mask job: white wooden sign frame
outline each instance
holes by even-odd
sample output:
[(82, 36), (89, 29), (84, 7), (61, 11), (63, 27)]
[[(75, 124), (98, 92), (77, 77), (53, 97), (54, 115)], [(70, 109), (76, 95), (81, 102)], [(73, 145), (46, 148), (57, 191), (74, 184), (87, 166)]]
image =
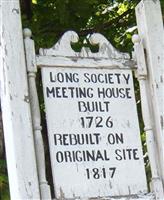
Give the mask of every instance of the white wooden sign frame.
[(163, 188), (164, 186), (164, 80), (164, 29), (161, 10), (160, 1), (158, 0), (143, 0), (135, 7), (137, 23), (138, 31), (139, 36), (145, 52), (145, 59), (147, 66), (147, 68), (149, 75), (147, 82), (147, 92), (150, 100), (151, 98), (150, 104), (151, 120), (154, 125), (153, 128), (154, 136), (156, 140), (156, 160), (159, 170), (160, 175), (163, 181)]
[(0, 3), (0, 15), (1, 19), (0, 32), (0, 63), (0, 93), (2, 113), (3, 125), (4, 136), (5, 142), (5, 148), (7, 160), (8, 175), (9, 179), (10, 195), (10, 199), (40, 199), (40, 193), (38, 185), (38, 177), (36, 163), (35, 150), (33, 138), (33, 132), (32, 128), (29, 95), (26, 68), (25, 58), (22, 33), (22, 28), (21, 21), (19, 0), (9, 0), (5, 1), (1, 0)]
[[(20, 8), (18, 0), (13, 1), (11, 0), (0, 2), (3, 16), (2, 23), (3, 23), (1, 36), (2, 44), (2, 64), (0, 76), (3, 119), (9, 178), (11, 199), (51, 199), (50, 189), (46, 179), (45, 170), (45, 163), (43, 142), (41, 134), (40, 115), (36, 89), (35, 78), (37, 70), (37, 66), (52, 66), (56, 65), (60, 67), (76, 67), (78, 66), (84, 68), (89, 66), (93, 68), (97, 65), (101, 68), (107, 69), (109, 67), (113, 67), (128, 68), (131, 64), (127, 54), (121, 54), (116, 51), (105, 38), (98, 34), (94, 35), (90, 38), (90, 42), (95, 44), (99, 43), (100, 51), (94, 55), (86, 49), (82, 49), (81, 53), (75, 53), (70, 46), (70, 41), (76, 42), (78, 37), (75, 33), (71, 33), (68, 38), (64, 36), (64, 40), (60, 42), (51, 49), (40, 51), (40, 55), (36, 57), (34, 47), (34, 42), (30, 39), (31, 35), (30, 31), (25, 32), (25, 46), (27, 67), (30, 91), (30, 95), (28, 92), (27, 78), (26, 74), (24, 52), (22, 41), (22, 35), (20, 19)], [(144, 0), (136, 7), (136, 14), (140, 38), (136, 35), (134, 38), (136, 57), (138, 67), (137, 72), (141, 90), (143, 115), (145, 126), (147, 144), (152, 174), (151, 187), (151, 193), (134, 196), (121, 197), (116, 198), (121, 200), (134, 199), (157, 199), (159, 200), (164, 199), (162, 180), (164, 185), (164, 147), (163, 149), (164, 139), (161, 132), (164, 130), (163, 115), (164, 109), (159, 107), (163, 102), (163, 72), (164, 54), (162, 50), (164, 45), (164, 34), (159, 0), (149, 1), (151, 0)], [(152, 101), (150, 102), (150, 97), (147, 90), (151, 88)], [(146, 48), (147, 58), (143, 53)], [(160, 160), (155, 159), (158, 154)], [(153, 37), (159, 32), (158, 37)], [(154, 68), (157, 64), (158, 71)], [(112, 196), (110, 200), (116, 199)], [(64, 50), (67, 45), (67, 52)], [(29, 95), (31, 99), (31, 106), (30, 104)], [(31, 169), (29, 171), (29, 162)]]
[[(75, 52), (71, 47), (71, 42), (78, 42), (78, 37), (76, 33), (71, 31), (65, 33), (59, 42), (50, 49), (40, 49), (40, 55), (36, 57), (36, 61), (35, 65), (39, 66), (44, 68), (44, 66), (49, 67), (57, 66), (58, 67), (65, 67), (65, 66), (73, 68), (78, 66), (78, 68), (87, 68), (88, 66), (91, 68), (95, 68), (96, 66), (100, 69), (115, 68), (125, 69), (129, 69), (129, 66), (133, 66), (131, 69), (135, 67), (130, 60), (128, 54), (117, 52), (112, 46), (106, 39), (105, 37), (100, 34), (93, 34), (89, 39), (91, 44), (99, 44), (99, 52), (93, 54), (88, 48), (82, 48), (80, 53)], [(160, 191), (152, 191), (155, 193), (132, 195), (127, 197), (121, 196), (117, 196), (117, 199), (124, 199), (128, 198), (133, 199), (154, 199), (156, 195), (160, 199), (163, 194), (160, 186)], [(154, 152), (154, 146), (150, 146), (148, 154)], [(157, 170), (155, 164), (154, 166), (152, 161), (152, 169)], [(26, 34), (25, 37), (29, 39), (30, 35)], [(158, 184), (154, 184), (159, 186), (161, 184), (159, 179)], [(114, 199), (114, 197), (110, 197), (110, 199)], [(143, 116), (146, 118), (148, 116)], [(28, 42), (26, 45), (28, 46)], [(29, 62), (30, 64), (30, 59)]]

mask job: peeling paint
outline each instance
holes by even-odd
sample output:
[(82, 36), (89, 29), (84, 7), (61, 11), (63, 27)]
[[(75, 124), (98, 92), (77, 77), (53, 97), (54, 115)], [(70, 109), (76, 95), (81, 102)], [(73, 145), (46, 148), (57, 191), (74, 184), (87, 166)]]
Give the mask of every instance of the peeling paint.
[(110, 180), (109, 181), (109, 186), (111, 190), (112, 188), (112, 184)]
[(76, 57), (74, 57), (70, 59), (74, 62), (77, 62), (78, 60), (78, 58)]
[(4, 32), (5, 34), (4, 26), (3, 24), (2, 29), (2, 38), (4, 38)]
[(28, 95), (24, 95), (24, 101), (28, 103), (30, 102), (29, 97)]
[(13, 99), (11, 93), (10, 96), (10, 100), (12, 100)]
[(158, 1), (159, 0), (154, 0), (152, 1), (156, 4)]
[(127, 126), (130, 127), (130, 123), (128, 119), (127, 124)]
[(160, 78), (160, 82), (163, 83), (163, 76), (161, 74)]
[(160, 62), (160, 56), (157, 57), (159, 62)]
[(61, 187), (60, 188), (60, 195), (59, 199), (62, 200), (64, 200), (65, 199), (65, 195)]
[(28, 184), (27, 186), (26, 181), (24, 181), (24, 183), (27, 196), (28, 194), (28, 199), (33, 199), (33, 197), (31, 189), (29, 186), (31, 185)]
[(4, 77), (3, 81), (4, 79), (3, 87), (4, 85), (3, 92), (4, 90), (4, 95), (6, 95), (6, 81), (5, 68), (5, 59), (3, 57), (3, 79)]
[(6, 44), (4, 50), (5, 50), (5, 54), (7, 57), (8, 53), (7, 49)]
[(131, 195), (131, 190), (129, 185), (128, 187), (129, 195)]
[(12, 11), (14, 14), (19, 14), (19, 9), (13, 8)]
[(160, 116), (160, 121), (162, 129), (164, 128), (164, 120), (163, 116)]

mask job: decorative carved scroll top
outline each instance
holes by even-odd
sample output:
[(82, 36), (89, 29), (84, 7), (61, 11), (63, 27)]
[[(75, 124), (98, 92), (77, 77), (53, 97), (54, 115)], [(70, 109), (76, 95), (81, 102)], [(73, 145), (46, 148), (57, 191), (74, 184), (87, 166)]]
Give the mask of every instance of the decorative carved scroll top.
[(85, 57), (101, 59), (101, 58), (108, 59), (130, 59), (129, 54), (125, 53), (122, 53), (115, 49), (107, 39), (102, 35), (98, 33), (95, 33), (90, 36), (89, 37), (89, 41), (91, 45), (99, 45), (99, 51), (95, 53), (91, 52), (90, 48), (83, 47), (81, 50), (81, 52), (76, 52), (72, 49), (71, 44), (72, 43), (77, 43), (79, 39), (79, 38), (76, 32), (72, 31), (66, 31), (68, 32), (64, 33), (60, 40), (51, 48), (47, 49), (40, 49), (40, 55), (49, 56), (55, 56), (74, 57)]

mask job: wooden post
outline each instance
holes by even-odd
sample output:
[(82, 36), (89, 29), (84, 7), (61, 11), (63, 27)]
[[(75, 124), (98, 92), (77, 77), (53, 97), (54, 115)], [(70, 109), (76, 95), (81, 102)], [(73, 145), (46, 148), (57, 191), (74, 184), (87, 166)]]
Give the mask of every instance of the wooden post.
[(150, 183), (152, 191), (156, 194), (156, 199), (163, 199), (164, 195), (164, 193), (161, 178), (159, 175), (159, 172), (157, 166), (157, 162), (156, 153), (157, 153), (156, 149), (155, 138), (154, 136), (152, 123), (150, 110), (150, 106), (148, 98), (148, 83), (147, 85), (148, 78), (147, 67), (146, 65), (144, 51), (142, 43), (142, 42), (137, 34), (133, 36), (134, 48), (136, 57), (137, 65), (137, 70), (136, 74), (139, 82), (140, 88), (141, 101), (142, 113), (144, 123), (145, 127), (144, 129), (146, 134), (146, 141), (148, 154), (150, 162), (151, 172), (151, 183)]
[(27, 67), (28, 76), (29, 88), (29, 93), (31, 106), (32, 120), (34, 135), (35, 147), (37, 164), (38, 174), (39, 184), (40, 188), (41, 198), (43, 200), (51, 199), (50, 187), (49, 186), (46, 179), (45, 154), (44, 149), (43, 140), (41, 132), (42, 128), (41, 124), (41, 120), (39, 104), (35, 79), (36, 79), (37, 68), (35, 60), (35, 51), (34, 42), (31, 38), (32, 34), (30, 30), (26, 28), (25, 30), (24, 28), (24, 37), (25, 51)]
[(39, 190), (34, 145), (31, 118), (27, 80), (23, 42), (22, 33), (22, 28), (21, 23), (19, 1), (17, 0), (13, 1), (9, 0), (7, 1), (1, 1), (2, 17), (3, 15), (2, 24), (1, 38), (2, 52), (2, 61), (0, 69), (1, 102), (2, 106), (2, 113), (4, 129), (5, 143), (7, 158), (7, 163), (9, 179), (10, 191), (11, 199), (17, 199), (21, 200), (30, 199), (40, 199), (40, 194)]
[(148, 69), (148, 73), (149, 79), (148, 78), (149, 91), (150, 91), (149, 95), (149, 99), (151, 99), (151, 112), (152, 120), (154, 125), (153, 127), (153, 131), (155, 135), (155, 139), (157, 146), (157, 154), (159, 161), (158, 166), (160, 169), (160, 173), (162, 177), (164, 185), (164, 33), (162, 17), (161, 11), (160, 4), (159, 0), (142, 0), (136, 8), (136, 12), (138, 31), (145, 50), (146, 60), (147, 65)]

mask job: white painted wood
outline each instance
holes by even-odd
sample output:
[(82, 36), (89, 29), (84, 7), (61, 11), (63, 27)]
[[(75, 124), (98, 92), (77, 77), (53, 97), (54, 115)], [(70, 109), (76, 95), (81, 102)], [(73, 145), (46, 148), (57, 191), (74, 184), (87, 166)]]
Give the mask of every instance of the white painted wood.
[(25, 62), (22, 32), (20, 13), (19, 1), (17, 0), (13, 1), (9, 0), (7, 1), (1, 1), (0, 6), (2, 17), (1, 47), (2, 53), (2, 61), (0, 69), (0, 74), (1, 98), (3, 123), (4, 129), (5, 143), (7, 159), (7, 163), (9, 180), (10, 190), (11, 199), (15, 200), (40, 199), (40, 195), (39, 191), (38, 180), (36, 165), (35, 153), (33, 137), (29, 99)]
[(92, 45), (94, 45), (98, 44), (99, 46), (99, 51), (96, 53), (92, 53), (90, 49), (88, 48), (82, 48), (81, 52), (75, 52), (71, 47), (71, 43), (74, 42), (74, 43), (78, 41), (78, 35), (73, 31), (67, 31), (61, 38), (58, 43), (53, 46), (52, 48), (48, 49), (42, 49), (42, 47), (39, 51), (40, 53), (41, 54), (36, 57), (36, 61), (38, 66), (46, 66), (67, 67), (94, 68), (97, 64), (97, 67), (102, 68), (127, 68), (127, 69), (135, 67), (133, 62), (129, 59), (129, 54), (125, 53), (118, 52), (109, 42), (103, 35), (97, 33), (90, 36), (89, 39)]
[[(117, 198), (111, 197), (107, 197), (103, 198), (97, 197), (99, 198), (94, 198), (91, 200), (155, 200), (155, 198), (154, 194), (150, 193), (148, 194), (146, 196), (146, 194), (134, 196), (120, 197), (115, 197)], [(82, 198), (76, 198), (76, 200), (88, 200), (90, 199)], [(55, 200), (57, 199), (52, 199)]]
[[(138, 125), (137, 114), (134, 96), (132, 75), (130, 70), (122, 70), (86, 69), (50, 68), (42, 67), (43, 83), (47, 120), (52, 165), (55, 188), (57, 198), (61, 198), (63, 194), (65, 198), (82, 197), (88, 197), (107, 196), (109, 195), (114, 196), (136, 194), (143, 192), (147, 192), (146, 180), (144, 168), (143, 157)], [(129, 97), (123, 98), (105, 97), (102, 95), (98, 96), (98, 90), (105, 90), (109, 91), (109, 87), (116, 91), (119, 88), (129, 88)], [(54, 80), (57, 73), (64, 74), (76, 73), (76, 77), (80, 81), (71, 83), (65, 81), (61, 83), (59, 81), (53, 82), (50, 81), (50, 72)], [(110, 74), (113, 76), (112, 83), (86, 83), (87, 79), (85, 75), (92, 77), (93, 74), (97, 76), (100, 74), (103, 76)], [(81, 117), (94, 117), (93, 125), (89, 128), (83, 128), (81, 124)], [(93, 97), (79, 98), (77, 88), (90, 88), (90, 95), (93, 94)], [(88, 151), (91, 155), (93, 150), (96, 155), (99, 151), (104, 159), (99, 158), (97, 162), (91, 159), (84, 161)], [(91, 169), (98, 168), (101, 177), (98, 180), (94, 178)], [(115, 133), (121, 134), (123, 138), (124, 142), (118, 143), (114, 142)], [(75, 144), (76, 137), (74, 134), (79, 135), (80, 138), (84, 137), (85, 141), (83, 145)], [(85, 107), (88, 101), (92, 110), (92, 101), (98, 108), (97, 110), (91, 111)], [(95, 119), (99, 120), (101, 116), (103, 120), (100, 127), (96, 129)], [(110, 115), (113, 125), (110, 129), (105, 124)], [(128, 157), (128, 149), (136, 152), (135, 159), (131, 153), (131, 158)], [(50, 93), (47, 96), (47, 86), (49, 90), (58, 88), (58, 92)], [(66, 144), (60, 144), (59, 137), (66, 137)], [(112, 170), (108, 168), (117, 168), (113, 178), (111, 177)], [(120, 74), (120, 84), (114, 74)], [(86, 133), (88, 137), (92, 137), (86, 145)], [(122, 159), (123, 151), (126, 152), (126, 159)], [(129, 77), (129, 83), (126, 83), (124, 76)], [(100, 134), (96, 139), (94, 133)], [(64, 155), (70, 151), (70, 156)], [(73, 161), (74, 155), (78, 157)], [(103, 177), (103, 169), (104, 171), (106, 177)], [(72, 93), (69, 88), (74, 88)], [(58, 94), (58, 98), (53, 96)], [(107, 141), (109, 136), (111, 141)], [(88, 127), (88, 120), (86, 121)], [(55, 142), (54, 136), (57, 141)], [(89, 176), (87, 170), (89, 170)], [(64, 88), (64, 93), (62, 92)]]
[[(113, 197), (109, 197), (101, 198), (100, 197), (91, 199), (89, 200), (154, 200), (156, 199), (154, 194), (153, 193), (150, 193), (146, 194), (142, 194), (133, 196), (131, 195), (132, 196), (120, 197), (115, 197), (117, 198)], [(76, 198), (76, 200), (88, 200), (90, 199), (82, 198), (78, 197), (80, 198)], [(52, 199), (55, 200), (57, 199)]]
[(152, 108), (151, 112), (153, 127), (154, 136), (157, 143), (157, 153), (156, 157), (158, 157), (159, 163), (158, 163), (160, 170), (160, 174), (162, 175), (163, 183), (164, 188), (164, 31), (162, 18), (160, 4), (159, 0), (142, 0), (136, 8), (137, 23), (139, 35), (143, 43), (144, 48), (146, 53), (146, 59), (148, 70), (149, 77), (148, 80), (149, 89), (150, 93), (148, 99), (152, 101), (151, 104), (151, 108)]
[(151, 172), (152, 177), (151, 178), (151, 188), (154, 193), (155, 193), (156, 197), (156, 199), (162, 199), (164, 198), (164, 194), (161, 177), (159, 175), (159, 170), (157, 166), (157, 160), (156, 158), (157, 150), (155, 142), (155, 136), (153, 132), (153, 128), (150, 109), (150, 104), (148, 98), (148, 91), (149, 93), (148, 84), (148, 79), (147, 68), (145, 60), (144, 48), (143, 47), (142, 42), (139, 37), (140, 36), (134, 35), (133, 38), (135, 53), (138, 68), (137, 69), (137, 77), (139, 82), (140, 88), (141, 100), (142, 114), (145, 127), (144, 129), (146, 134), (146, 139), (148, 154), (150, 162)]
[[(155, 198), (153, 194), (148, 194), (150, 195), (142, 195), (144, 196), (141, 195), (137, 196), (133, 197), (135, 196), (131, 197), (129, 196), (127, 197), (120, 197), (116, 198), (112, 197), (100, 198), (93, 198), (93, 200), (155, 200)], [(75, 200), (87, 200), (89, 199), (78, 198)]]
[(88, 58), (105, 59), (121, 59), (123, 62), (124, 64), (124, 60), (129, 59), (129, 54), (125, 53), (122, 53), (116, 50), (104, 36), (98, 33), (93, 34), (90, 36), (88, 36), (91, 44), (94, 45), (98, 44), (99, 46), (99, 51), (96, 53), (92, 53), (90, 49), (88, 48), (82, 48), (81, 52), (75, 52), (71, 47), (71, 43), (75, 43), (78, 42), (78, 34), (73, 31), (67, 31), (61, 38), (52, 48), (48, 49), (43, 49), (41, 48), (39, 52), (41, 54), (39, 55), (49, 56), (53, 56), (76, 57)]
[(132, 68), (130, 69), (135, 68), (135, 64), (134, 62), (129, 60), (115, 59), (106, 60), (106, 59), (95, 58), (93, 59), (89, 58), (85, 58), (85, 60), (81, 57), (74, 57), (70, 59), (71, 58), (66, 57), (62, 57), (42, 56), (38, 55), (36, 58), (37, 65), (42, 67), (43, 66), (50, 67), (54, 66), (59, 67), (67, 67), (78, 68), (76, 67), (83, 68), (95, 68), (95, 64), (96, 65), (100, 68), (120, 68), (127, 69)]
[(24, 29), (24, 35), (25, 39), (24, 39), (27, 68), (29, 84), (30, 103), (31, 107), (32, 118), (34, 134), (35, 148), (36, 153), (37, 165), (39, 181), (41, 195), (41, 199), (44, 200), (51, 199), (50, 187), (49, 186), (46, 179), (46, 175), (45, 170), (46, 172), (45, 161), (45, 154), (44, 149), (43, 140), (41, 132), (42, 128), (41, 125), (41, 121), (39, 103), (37, 93), (36, 83), (35, 81), (37, 70), (35, 59), (35, 52), (34, 43), (32, 39), (31, 41), (31, 31), (28, 29)]
[[(37, 57), (37, 65), (40, 65), (42, 70), (43, 86), (46, 110), (49, 140), (54, 184), (57, 199), (69, 199), (67, 198), (81, 199), (96, 198), (101, 199), (100, 197), (106, 198), (110, 195), (120, 199), (127, 195), (129, 199), (133, 199), (132, 194), (137, 195), (147, 192), (147, 188), (139, 130), (134, 94), (133, 82), (131, 69), (125, 66), (121, 68), (119, 64), (112, 66), (111, 61), (119, 59), (120, 62), (129, 61), (128, 55), (117, 52), (105, 38), (99, 34), (94, 34), (92, 38), (92, 42), (100, 44), (99, 52), (93, 53), (88, 49), (84, 49), (79, 53), (73, 51), (70, 46), (70, 41), (78, 36), (73, 32), (67, 32), (57, 44), (51, 49), (40, 49), (41, 56)], [(109, 90), (111, 88), (115, 89), (120, 88), (129, 88), (129, 96), (116, 98), (107, 96), (103, 97), (98, 95), (98, 90), (101, 89)], [(89, 160), (84, 162), (86, 151), (92, 152), (92, 150), (96, 152), (101, 151), (97, 161)], [(112, 132), (112, 136), (116, 133), (122, 135), (123, 142), (120, 144), (109, 142), (108, 137)], [(101, 102), (95, 108), (93, 112), (83, 106), (78, 102), (88, 102)], [(137, 149), (131, 158), (123, 158), (120, 153), (127, 148), (132, 149)], [(83, 98), (79, 96), (78, 88), (90, 88), (88, 96)], [(85, 117), (90, 117), (94, 117), (92, 128), (87, 122), (87, 126), (82, 124)], [(84, 145), (76, 144), (76, 138), (78, 134), (81, 136), (88, 136), (84, 140)], [(97, 117), (102, 116), (102, 122), (101, 126), (96, 128), (96, 123)], [(97, 168), (100, 174), (99, 178), (95, 178), (93, 168)], [(113, 127), (108, 127), (104, 124), (110, 115), (113, 122), (111, 122), (109, 117), (109, 124)], [(73, 75), (73, 81), (66, 80), (65, 75)], [(105, 67), (96, 62), (95, 58), (101, 59)], [(116, 167), (116, 172), (111, 176), (111, 168)], [(88, 81), (88, 77), (93, 77), (92, 81)], [(66, 62), (62, 65), (62, 59)], [(70, 66), (74, 62), (73, 68)], [(97, 137), (93, 134), (98, 133)], [(75, 153), (75, 157), (71, 155)], [(77, 42), (77, 39), (72, 40)], [(53, 67), (53, 60), (55, 63)], [(104, 107), (105, 101), (107, 102)]]

